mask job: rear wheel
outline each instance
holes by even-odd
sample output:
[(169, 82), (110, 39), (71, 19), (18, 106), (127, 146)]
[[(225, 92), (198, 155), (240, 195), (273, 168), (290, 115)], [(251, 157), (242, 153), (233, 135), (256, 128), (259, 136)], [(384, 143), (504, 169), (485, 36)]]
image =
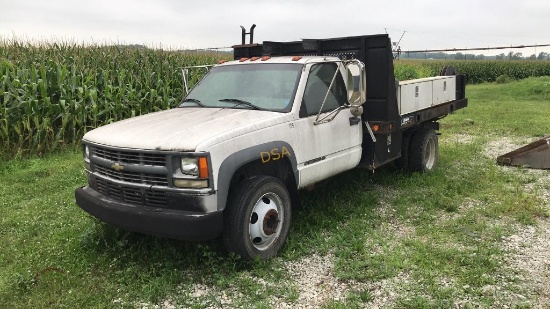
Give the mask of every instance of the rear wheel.
[(291, 202), (288, 191), (283, 183), (277, 178), (266, 176), (255, 176), (241, 182), (232, 197), (224, 215), (224, 230), (223, 239), (227, 250), (238, 254), (246, 260), (252, 260), (256, 258), (265, 259), (273, 258), (284, 245), (289, 231)]
[(412, 136), (410, 144), (409, 163), (409, 170), (415, 172), (427, 172), (431, 170), (435, 167), (438, 157), (438, 137), (436, 133), (433, 129), (420, 129)]

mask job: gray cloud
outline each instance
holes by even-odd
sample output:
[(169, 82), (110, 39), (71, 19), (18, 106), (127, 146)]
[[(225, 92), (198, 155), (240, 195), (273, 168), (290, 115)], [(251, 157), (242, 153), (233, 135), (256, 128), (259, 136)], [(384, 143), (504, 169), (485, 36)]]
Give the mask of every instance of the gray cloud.
[(19, 1), (4, 2), (0, 14), (0, 36), (9, 37), (13, 35), (27, 39), (44, 40), (60, 39), (101, 43), (118, 42), (131, 44), (135, 43), (176, 48), (195, 48), (231, 46), (240, 42), (240, 24), (248, 28), (256, 22), (256, 41), (269, 40), (280, 41), (381, 33), (386, 30), (396, 40), (407, 30), (401, 45), (403, 49), (450, 48), (521, 44), (535, 44), (550, 43), (550, 19), (546, 18), (550, 10), (550, 2), (543, 0), (533, 0), (526, 2), (503, 0), (476, 1), (472, 0), (454, 1), (445, 0), (435, 1), (426, 0), (406, 1), (330, 1), (326, 0), (310, 1), (303, 0), (266, 2), (245, 0), (239, 2), (214, 0), (192, 3), (174, 0), (146, 1), (117, 0), (71, 1), (58, 0), (42, 1), (35, 0)]

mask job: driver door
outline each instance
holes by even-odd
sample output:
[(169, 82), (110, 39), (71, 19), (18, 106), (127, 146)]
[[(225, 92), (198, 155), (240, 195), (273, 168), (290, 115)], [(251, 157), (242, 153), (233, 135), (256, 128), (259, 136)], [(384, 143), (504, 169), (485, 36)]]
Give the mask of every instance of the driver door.
[[(347, 91), (337, 63), (319, 63), (311, 66), (303, 96), (300, 112), (300, 119), (295, 122), (296, 134), (292, 137), (298, 165), (299, 175), (299, 187), (301, 188), (357, 166), (361, 158), (362, 122), (351, 114), (347, 100)], [(330, 121), (318, 121), (326, 116)]]

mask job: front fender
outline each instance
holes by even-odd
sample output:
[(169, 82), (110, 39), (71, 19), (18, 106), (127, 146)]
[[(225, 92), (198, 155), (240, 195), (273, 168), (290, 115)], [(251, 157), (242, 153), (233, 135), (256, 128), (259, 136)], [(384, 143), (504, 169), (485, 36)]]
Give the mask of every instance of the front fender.
[(289, 160), (297, 187), (299, 183), (299, 177), (296, 158), (293, 148), (286, 142), (282, 141), (273, 141), (241, 150), (230, 155), (221, 163), (218, 175), (217, 184), (217, 206), (219, 211), (225, 209), (229, 192), (231, 181), (236, 171), (241, 167), (251, 162), (260, 160), (264, 163), (268, 164), (270, 162), (279, 160), (285, 158)]

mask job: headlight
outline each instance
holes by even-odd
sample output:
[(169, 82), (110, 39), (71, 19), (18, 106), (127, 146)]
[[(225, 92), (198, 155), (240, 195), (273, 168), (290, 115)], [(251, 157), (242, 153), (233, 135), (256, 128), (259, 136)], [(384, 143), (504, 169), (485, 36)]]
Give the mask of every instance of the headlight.
[(181, 170), (183, 174), (191, 176), (198, 177), (199, 173), (198, 158), (181, 158)]
[(91, 171), (90, 155), (90, 151), (88, 145), (85, 145), (83, 150), (84, 154), (84, 166), (87, 171)]
[(205, 156), (198, 157), (186, 157), (180, 158), (180, 169), (183, 175), (188, 176), (184, 178), (175, 176), (173, 180), (173, 186), (180, 188), (207, 188), (209, 185), (209, 169), (208, 158)]

